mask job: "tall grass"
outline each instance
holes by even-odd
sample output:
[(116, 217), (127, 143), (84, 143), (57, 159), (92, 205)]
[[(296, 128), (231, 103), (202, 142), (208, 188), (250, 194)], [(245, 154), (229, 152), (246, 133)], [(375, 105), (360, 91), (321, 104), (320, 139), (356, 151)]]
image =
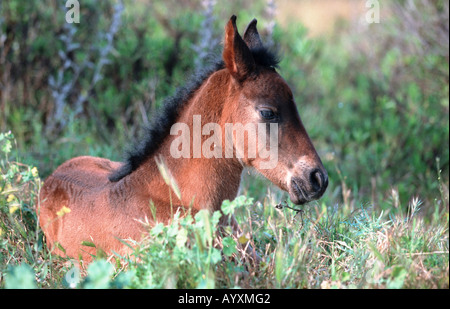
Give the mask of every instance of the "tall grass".
[[(392, 211), (384, 212), (375, 207), (355, 201), (341, 205), (329, 205), (319, 202), (304, 207), (300, 214), (287, 208), (277, 209), (274, 204), (282, 197), (278, 194), (259, 202), (244, 196), (223, 203), (221, 212), (202, 211), (193, 216), (189, 213), (176, 212), (171, 223), (148, 225), (148, 235), (139, 243), (123, 242), (133, 247), (133, 253), (127, 256), (113, 255), (109, 257), (100, 256), (86, 269), (78, 269), (77, 263), (53, 256), (48, 252), (34, 210), (40, 180), (36, 169), (8, 159), (13, 143), (12, 134), (0, 134), (0, 145), (2, 150), (0, 196), (0, 286), (10, 288), (237, 288), (449, 288), (449, 267), (448, 209), (441, 209), (438, 197), (432, 218), (424, 218), (419, 215), (421, 202), (416, 198), (411, 199), (406, 213), (398, 204), (396, 192), (392, 192)], [(243, 235), (233, 236), (226, 230), (220, 230), (218, 224), (223, 214), (234, 214), (243, 229)], [(254, 247), (261, 260), (256, 266), (245, 249), (248, 243)]]

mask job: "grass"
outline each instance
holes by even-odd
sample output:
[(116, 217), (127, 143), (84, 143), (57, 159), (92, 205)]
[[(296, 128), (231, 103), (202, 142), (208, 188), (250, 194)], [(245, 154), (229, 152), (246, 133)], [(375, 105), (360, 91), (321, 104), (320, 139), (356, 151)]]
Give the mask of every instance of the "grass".
[[(300, 214), (286, 208), (278, 209), (274, 207), (282, 198), (284, 194), (275, 189), (270, 194), (260, 193), (264, 198), (257, 200), (244, 195), (223, 204), (222, 209), (225, 214), (234, 213), (244, 231), (240, 238), (227, 234), (222, 235), (218, 246), (216, 234), (221, 213), (200, 212), (196, 216), (176, 214), (173, 222), (167, 225), (148, 226), (149, 234), (135, 248), (131, 256), (100, 257), (81, 272), (73, 262), (50, 254), (45, 244), (34, 213), (35, 201), (41, 182), (35, 168), (7, 159), (14, 141), (12, 134), (1, 134), (0, 139), (2, 148), (0, 198), (0, 286), (6, 288), (234, 288), (418, 288), (449, 288), (448, 208), (441, 206), (441, 197), (437, 197), (433, 214), (427, 217), (421, 216), (420, 199), (411, 198), (406, 213), (401, 206), (396, 191), (391, 192), (391, 211), (383, 211), (377, 206), (354, 201), (338, 205), (320, 201), (303, 207)], [(243, 249), (250, 242), (262, 259), (257, 268)], [(251, 191), (254, 177), (246, 177), (243, 184), (243, 193)]]

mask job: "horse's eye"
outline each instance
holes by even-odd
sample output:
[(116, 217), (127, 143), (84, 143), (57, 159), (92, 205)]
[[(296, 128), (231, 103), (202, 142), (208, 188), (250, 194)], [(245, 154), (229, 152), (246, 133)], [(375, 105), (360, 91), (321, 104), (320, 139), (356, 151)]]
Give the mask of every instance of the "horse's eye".
[(262, 109), (264, 110), (260, 110), (260, 114), (264, 119), (268, 120), (272, 120), (276, 118), (276, 115), (272, 110), (268, 109)]

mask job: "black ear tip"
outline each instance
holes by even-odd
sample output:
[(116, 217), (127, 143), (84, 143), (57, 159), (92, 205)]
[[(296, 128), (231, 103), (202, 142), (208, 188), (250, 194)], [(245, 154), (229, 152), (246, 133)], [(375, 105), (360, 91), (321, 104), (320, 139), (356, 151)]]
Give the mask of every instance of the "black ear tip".
[(230, 19), (233, 23), (235, 23), (237, 18), (236, 15), (232, 15)]
[(257, 27), (256, 29), (257, 21), (255, 17), (248, 25), (245, 31), (246, 34), (248, 32), (246, 31), (253, 32), (257, 32)]

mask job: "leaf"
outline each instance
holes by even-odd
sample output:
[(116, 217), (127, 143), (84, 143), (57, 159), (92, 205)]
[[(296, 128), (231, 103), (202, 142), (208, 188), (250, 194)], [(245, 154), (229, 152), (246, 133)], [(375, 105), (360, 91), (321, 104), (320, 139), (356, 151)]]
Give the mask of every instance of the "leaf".
[(158, 223), (158, 224), (154, 226), (151, 230), (151, 235), (153, 236), (157, 236), (162, 233), (163, 229), (164, 231), (164, 227), (163, 223)]
[(35, 275), (34, 270), (27, 264), (23, 263), (17, 266), (11, 267), (5, 277), (5, 288), (10, 289), (32, 289), (36, 288)]
[(10, 203), (9, 209), (9, 213), (12, 214), (18, 210), (20, 205), (17, 203), (12, 203), (11, 205)]
[(180, 248), (184, 247), (187, 241), (187, 239), (188, 231), (186, 229), (182, 228), (178, 233), (176, 237), (176, 245), (179, 249)]
[(65, 254), (66, 252), (66, 251), (63, 247), (59, 242), (55, 242), (55, 246)]
[(10, 152), (12, 148), (12, 145), (10, 141), (9, 140), (5, 140), (2, 146), (1, 145), (1, 150), (6, 154)]
[(104, 289), (109, 287), (111, 281), (111, 277), (114, 273), (114, 269), (112, 265), (104, 260), (99, 260), (91, 263), (87, 270), (88, 275), (84, 287), (86, 289)]
[(211, 221), (212, 226), (215, 228), (219, 222), (221, 217), (222, 217), (222, 213), (219, 211), (215, 211), (212, 216)]
[(167, 237), (170, 238), (175, 238), (179, 231), (179, 227), (178, 224), (174, 223), (171, 224), (171, 225), (167, 227)]
[(374, 244), (373, 244), (369, 242), (368, 244), (372, 252), (375, 256), (376, 257), (382, 262), (384, 263), (385, 260), (381, 253), (379, 251)]
[(211, 254), (210, 252), (211, 262), (214, 264), (216, 264), (222, 260), (221, 251), (215, 248), (211, 248)]
[(237, 197), (232, 201), (227, 200), (223, 201), (221, 208), (222, 212), (226, 215), (229, 215), (234, 213), (235, 209), (242, 207), (252, 206), (253, 202), (253, 198), (246, 198), (248, 197), (242, 195)]
[(37, 178), (39, 175), (38, 171), (36, 167), (34, 167), (31, 169), (31, 173), (34, 178)]
[(243, 245), (245, 245), (250, 239), (245, 236), (246, 235), (241, 235), (238, 239), (239, 243)]
[(341, 281), (344, 282), (349, 281), (351, 279), (351, 275), (349, 274), (350, 273), (344, 272), (342, 275)]
[(226, 256), (230, 256), (235, 253), (237, 252), (236, 247), (236, 243), (233, 238), (229, 237), (225, 237), (222, 241), (223, 247), (223, 254)]
[(96, 248), (96, 245), (92, 242), (86, 241), (82, 241), (81, 245), (84, 246)]
[(277, 282), (279, 286), (281, 286), (284, 275), (284, 267), (285, 269), (284, 263), (285, 261), (283, 253), (281, 249), (278, 249), (275, 254), (275, 277)]
[(221, 209), (224, 214), (227, 215), (231, 214), (233, 211), (231, 203), (229, 200), (224, 200), (222, 203)]
[(392, 272), (391, 276), (388, 280), (387, 284), (387, 288), (392, 289), (401, 289), (403, 286), (408, 273), (406, 269), (400, 266), (395, 266)]

